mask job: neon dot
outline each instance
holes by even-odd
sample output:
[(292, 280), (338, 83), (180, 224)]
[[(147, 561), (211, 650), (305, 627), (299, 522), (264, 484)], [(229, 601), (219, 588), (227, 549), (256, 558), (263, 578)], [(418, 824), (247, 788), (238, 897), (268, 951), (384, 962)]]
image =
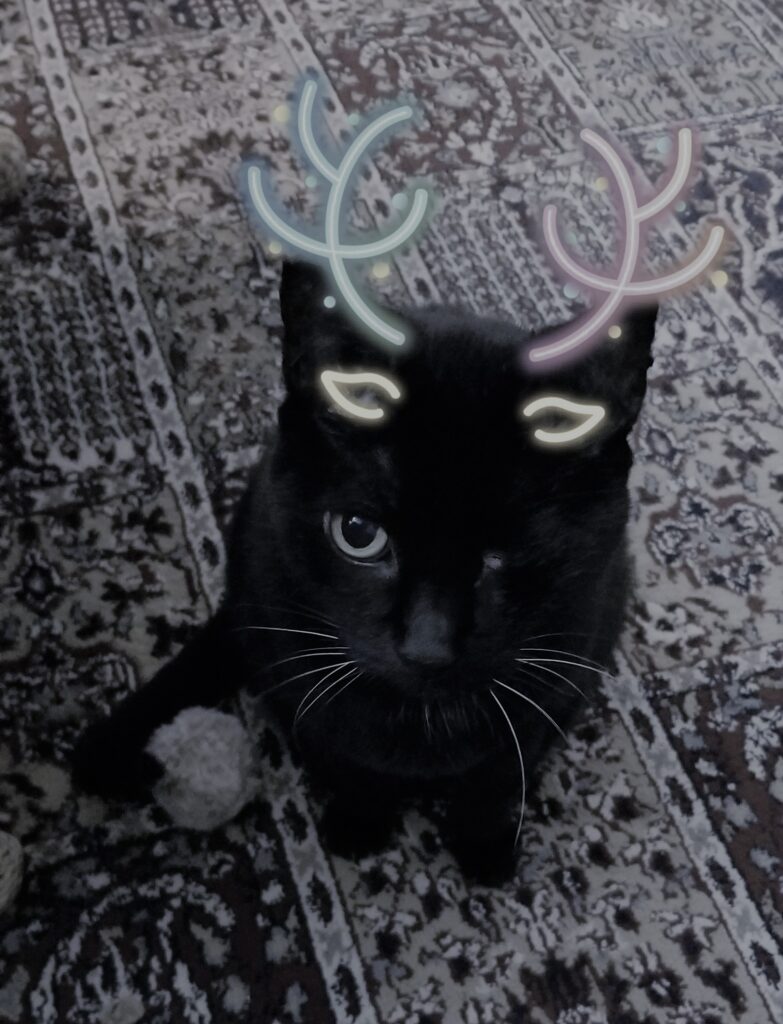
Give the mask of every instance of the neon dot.
[(383, 279), (389, 276), (391, 269), (389, 263), (385, 261), (378, 261), (373, 264), (372, 271), (373, 276), (378, 279)]
[(687, 205), (684, 201), (680, 201), (675, 204), (674, 210), (678, 212), (683, 212), (687, 209)]
[(576, 298), (580, 295), (580, 291), (573, 283), (569, 283), (564, 286), (563, 291), (564, 294), (567, 298), (572, 299)]
[(671, 139), (667, 137), (663, 137), (665, 138), (658, 139), (656, 143), (656, 148), (658, 152), (663, 154), (667, 153), (671, 150), (672, 144)]
[(323, 300), (323, 303), (326, 308), (332, 308), (336, 305), (336, 301), (335, 297), (331, 295), (326, 295)]
[(408, 205), (408, 197), (403, 193), (396, 193), (392, 198), (391, 202), (393, 207), (398, 210), (404, 210)]
[(273, 255), (279, 255), (282, 251), (282, 247), (279, 242), (275, 241), (269, 242), (268, 249), (269, 253)]
[(594, 182), (594, 188), (598, 191), (603, 191), (607, 190), (609, 186), (609, 182), (607, 178), (603, 176), (597, 177)]
[(305, 185), (309, 188), (315, 188), (317, 184), (317, 179), (313, 174), (308, 174), (305, 178)]
[(290, 114), (289, 107), (285, 104), (280, 104), (273, 109), (272, 116), (275, 121), (279, 123), (285, 123), (289, 120)]
[(613, 339), (617, 339), (621, 337), (622, 333), (622, 328), (618, 325), (613, 325), (608, 328), (608, 336)]
[(710, 276), (713, 285), (717, 288), (722, 288), (726, 286), (728, 282), (728, 276), (726, 272), (722, 270), (718, 270), (713, 272)]
[(571, 231), (567, 231), (566, 237), (569, 243), (573, 245), (578, 242), (578, 237), (575, 232)]
[(349, 125), (350, 123), (353, 127), (359, 123), (360, 117), (358, 113), (354, 112), (349, 114), (347, 118)]

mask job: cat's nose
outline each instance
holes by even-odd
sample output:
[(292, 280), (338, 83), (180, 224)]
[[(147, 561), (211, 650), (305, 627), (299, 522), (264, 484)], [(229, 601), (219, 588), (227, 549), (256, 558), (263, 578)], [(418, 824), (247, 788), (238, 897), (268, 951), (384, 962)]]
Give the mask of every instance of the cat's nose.
[(418, 637), (408, 635), (398, 649), (399, 655), (405, 663), (412, 667), (430, 670), (448, 667), (455, 659), (455, 652), (452, 644), (437, 638), (423, 640)]
[(411, 667), (429, 670), (443, 669), (453, 663), (456, 657), (456, 623), (442, 603), (435, 600), (430, 592), (425, 590), (419, 592), (409, 606), (403, 631), (398, 644), (398, 653), (402, 660)]

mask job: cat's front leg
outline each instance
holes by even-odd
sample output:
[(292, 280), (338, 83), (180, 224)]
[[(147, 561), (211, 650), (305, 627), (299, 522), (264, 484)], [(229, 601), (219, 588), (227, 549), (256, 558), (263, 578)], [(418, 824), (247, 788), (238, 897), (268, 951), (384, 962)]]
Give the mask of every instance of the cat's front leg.
[(538, 784), (542, 767), (553, 746), (560, 742), (562, 731), (572, 725), (584, 708), (583, 701), (569, 697), (547, 706), (561, 724), (560, 736), (548, 722), (543, 725), (525, 718), (514, 717), (509, 721), (515, 744), (507, 743), (503, 754), (499, 750), (455, 783), (448, 809), (445, 841), (467, 878), (488, 885), (501, 885), (515, 877), (524, 833), (520, 828), (527, 802)]
[(389, 846), (396, 828), (400, 825), (404, 795), (394, 778), (381, 775), (363, 766), (349, 764), (321, 751), (320, 756), (311, 750), (308, 759), (308, 766), (313, 777), (318, 779), (328, 797), (326, 808), (319, 825), (319, 833), (330, 852), (352, 859), (379, 852)]
[(331, 797), (320, 823), (320, 833), (330, 852), (352, 859), (357, 859), (372, 853), (377, 853), (388, 847), (400, 819), (399, 806), (389, 804), (375, 804), (365, 801), (358, 802), (354, 797), (344, 794)]
[(241, 675), (226, 612), (221, 610), (199, 630), (174, 658), (161, 668), (151, 681), (126, 697), (108, 716), (91, 724), (80, 737), (72, 756), (72, 772), (75, 784), (82, 789), (105, 798), (136, 799), (144, 797), (162, 774), (162, 766), (145, 749), (154, 731), (160, 726), (173, 720), (184, 708), (194, 706), (213, 706), (236, 691), (241, 684)]
[(445, 847), (453, 854), (466, 879), (482, 884), (496, 886), (511, 880), (516, 874), (520, 845), (516, 840), (522, 807), (523, 792), (520, 776), (513, 761), (491, 755), (464, 774), (451, 780), (446, 791), (446, 817), (442, 834)]
[(521, 808), (521, 798), (492, 799), (485, 794), (483, 800), (472, 793), (469, 797), (455, 798), (448, 807), (444, 842), (467, 879), (484, 885), (497, 886), (508, 882), (515, 876), (518, 864), (519, 843), (515, 843)]

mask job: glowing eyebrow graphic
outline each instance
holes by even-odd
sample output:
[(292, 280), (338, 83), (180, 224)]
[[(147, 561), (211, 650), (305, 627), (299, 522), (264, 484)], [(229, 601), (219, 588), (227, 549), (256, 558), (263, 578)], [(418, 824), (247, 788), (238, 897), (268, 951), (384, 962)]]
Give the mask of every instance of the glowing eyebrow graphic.
[(538, 428), (534, 431), (535, 438), (545, 444), (562, 444), (577, 440), (583, 437), (596, 428), (606, 415), (606, 409), (600, 404), (579, 403), (557, 396), (545, 396), (529, 402), (522, 410), (522, 414), (528, 418), (534, 416), (545, 409), (555, 409), (585, 417), (583, 421), (573, 428), (562, 431), (549, 431)]
[(385, 415), (384, 410), (380, 406), (368, 407), (352, 402), (343, 392), (338, 385), (356, 386), (364, 384), (373, 386), (382, 390), (394, 401), (401, 399), (401, 392), (398, 386), (389, 378), (375, 372), (344, 372), (332, 370), (323, 370), (320, 376), (321, 383), (330, 398), (344, 411), (354, 417), (367, 420), (379, 420)]

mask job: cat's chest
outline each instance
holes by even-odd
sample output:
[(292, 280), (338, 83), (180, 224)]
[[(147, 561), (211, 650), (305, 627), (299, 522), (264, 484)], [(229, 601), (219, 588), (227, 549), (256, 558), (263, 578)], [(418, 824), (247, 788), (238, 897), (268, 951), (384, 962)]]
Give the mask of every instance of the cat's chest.
[(332, 759), (350, 763), (378, 774), (413, 780), (434, 780), (460, 774), (492, 755), (494, 742), (479, 722), (471, 722), (469, 717), (443, 714), (436, 708), (407, 709), (405, 713), (395, 714), (388, 709), (357, 699), (341, 708), (336, 702), (299, 719), (294, 729), (292, 725), (297, 703), (289, 699), (279, 698), (274, 702), (277, 712), (306, 761), (325, 765)]

